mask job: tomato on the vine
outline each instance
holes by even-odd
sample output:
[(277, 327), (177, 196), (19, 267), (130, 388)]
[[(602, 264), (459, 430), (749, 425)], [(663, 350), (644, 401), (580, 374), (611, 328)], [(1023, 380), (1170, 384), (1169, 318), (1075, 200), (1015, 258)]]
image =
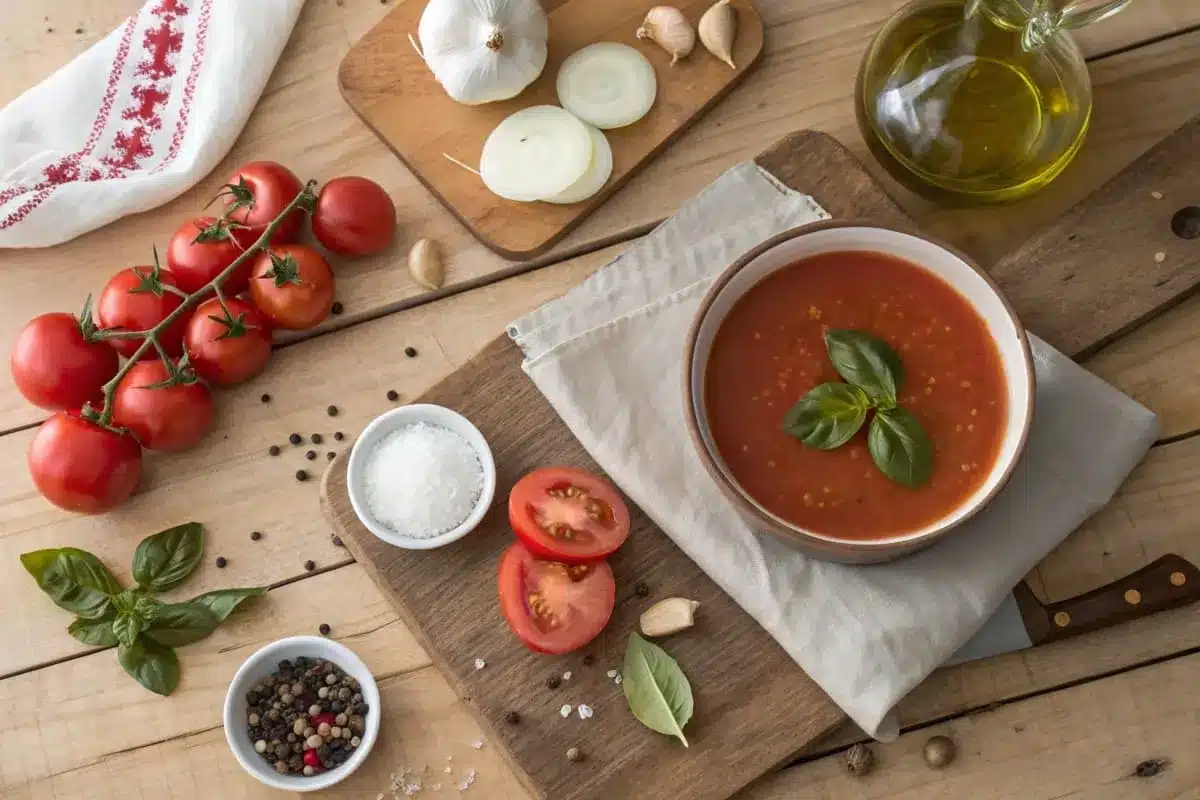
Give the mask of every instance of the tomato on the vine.
[(170, 371), (160, 358), (149, 358), (134, 364), (123, 377), (114, 392), (112, 425), (128, 429), (145, 448), (158, 451), (177, 452), (195, 446), (209, 433), (213, 426), (214, 408), (211, 392), (186, 365), (172, 364)]
[(110, 510), (131, 495), (140, 479), (142, 467), (142, 450), (130, 435), (117, 433), (80, 417), (77, 413), (61, 411), (54, 414), (40, 426), (31, 443), (27, 457), (30, 474), (39, 491), (54, 505), (70, 511), (92, 514)]
[(18, 336), (10, 356), (10, 367), (14, 383), (23, 396), (36, 406), (50, 410), (62, 410), (81, 407), (86, 402), (100, 400), (102, 386), (115, 376), (119, 367), (118, 353), (104, 341), (89, 339), (96, 329), (86, 308), (82, 321), (71, 314), (58, 312), (40, 315), (29, 322)]
[(619, 548), (630, 534), (630, 514), (619, 492), (607, 481), (586, 471), (567, 467), (550, 467), (535, 470), (525, 475), (514, 486), (509, 495), (509, 520), (515, 534), (535, 555), (574, 563), (604, 558)]
[(564, 654), (580, 648), (596, 637), (608, 622), (615, 604), (615, 583), (611, 569), (605, 561), (571, 565), (537, 558), (520, 542), (515, 542), (504, 552), (499, 566), (498, 587), (501, 610), (508, 625), (527, 648), (540, 653)]
[[(178, 287), (189, 293), (194, 293), (206, 285), (232, 263), (243, 251), (234, 232), (228, 225), (213, 217), (201, 217), (184, 223), (172, 236), (167, 247), (167, 266), (175, 277)], [(247, 289), (252, 259), (247, 259), (226, 280), (222, 287), (227, 295), (238, 295)]]
[[(105, 330), (142, 331), (151, 329), (181, 305), (184, 298), (166, 287), (179, 287), (175, 277), (170, 271), (148, 266), (126, 268), (113, 276), (104, 287), (96, 306), (96, 323)], [(181, 355), (183, 348), (183, 335), (187, 322), (187, 314), (183, 314), (168, 327), (157, 335), (159, 344), (172, 356)], [(106, 341), (121, 355), (131, 357), (142, 343), (142, 338), (110, 338)]]
[(255, 306), (270, 318), (274, 324), (285, 329), (302, 330), (314, 327), (327, 317), (333, 305), (335, 283), (333, 273), (327, 261), (317, 251), (303, 245), (290, 244), (271, 247), (256, 254), (250, 288), (250, 295)]
[[(229, 178), (222, 194), (225, 198), (227, 218), (244, 227), (236, 230), (236, 235), (244, 247), (248, 247), (258, 239), (266, 228), (305, 187), (297, 176), (284, 166), (271, 161), (258, 161), (243, 165)], [(270, 238), (272, 245), (295, 241), (305, 213), (298, 207), (282, 221)]]
[(363, 256), (381, 251), (391, 243), (397, 227), (397, 213), (393, 202), (387, 192), (377, 183), (363, 177), (352, 176), (335, 178), (324, 185), (319, 193), (312, 216), (312, 231), (324, 247), (337, 254), (347, 256)]
[(271, 329), (269, 320), (250, 303), (237, 298), (227, 298), (228, 316), (217, 298), (210, 298), (199, 305), (189, 323), (185, 336), (185, 345), (190, 363), (196, 374), (215, 385), (228, 386), (243, 382), (261, 373), (268, 361), (271, 353)]

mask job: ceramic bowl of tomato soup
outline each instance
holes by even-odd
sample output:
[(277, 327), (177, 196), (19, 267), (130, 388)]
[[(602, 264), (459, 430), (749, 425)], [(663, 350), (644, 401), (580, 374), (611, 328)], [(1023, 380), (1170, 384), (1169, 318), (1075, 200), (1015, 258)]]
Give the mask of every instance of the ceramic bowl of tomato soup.
[(1033, 414), (1033, 368), (1025, 331), (991, 279), (959, 253), (918, 235), (865, 223), (822, 222), (781, 233), (743, 256), (716, 279), (698, 310), (685, 351), (685, 416), (702, 463), (741, 515), (756, 528), (774, 534), (821, 558), (854, 563), (885, 562), (932, 544), (983, 507), (1005, 484), (1024, 446)]

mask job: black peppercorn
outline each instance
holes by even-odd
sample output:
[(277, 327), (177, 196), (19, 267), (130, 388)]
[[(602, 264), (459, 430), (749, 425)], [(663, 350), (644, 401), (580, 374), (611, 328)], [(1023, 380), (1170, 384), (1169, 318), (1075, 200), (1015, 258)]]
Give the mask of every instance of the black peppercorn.
[(301, 469), (296, 471), (295, 475), (296, 481), (304, 482), (308, 480), (308, 474), (305, 470)]
[(506, 722), (511, 725), (516, 725), (520, 723), (520, 716), (518, 712), (514, 711), (510, 711), (506, 713), (504, 718)]
[(305, 454), (305, 458), (310, 461), (315, 459), (317, 455), (314, 450), (308, 450)]
[(552, 690), (559, 688), (561, 685), (561, 677), (556, 674), (549, 677), (546, 682), (547, 687)]
[(388, 400), (394, 402), (399, 399), (399, 393), (394, 389), (392, 390), (388, 390), (386, 394)]
[(646, 597), (650, 594), (650, 590), (647, 584), (640, 581), (635, 584), (634, 591), (638, 597)]
[(75, 29), (75, 34), (83, 34), (85, 30), (81, 27)]
[(276, 445), (271, 445), (268, 451), (270, 456), (278, 456), (281, 452), (281, 448)]
[(326, 636), (331, 632), (331, 628), (329, 624), (325, 623), (321, 623), (318, 630), (321, 635)]
[(335, 459), (337, 454), (333, 451), (329, 451), (326, 455), (327, 461), (331, 461)]
[(416, 357), (418, 355), (418, 351), (412, 346), (409, 346), (405, 348), (404, 352), (407, 357), (412, 358)]
[(260, 398), (262, 403), (267, 403), (271, 402), (271, 395), (267, 393), (263, 393)]
[(306, 571), (313, 571), (316, 567), (315, 562), (311, 560), (305, 561), (303, 566)]
[(251, 532), (250, 536), (251, 540), (256, 541), (261, 540), (262, 536), (263, 536), (262, 532), (256, 530)]
[(339, 301), (335, 301), (331, 307), (331, 313), (335, 315), (339, 315), (344, 312), (344, 307), (343, 303)]
[(331, 541), (333, 545), (339, 547), (343, 547), (344, 543), (342, 539), (336, 534), (331, 534)]
[(584, 666), (591, 666), (594, 662), (594, 656), (591, 654), (585, 654), (583, 657), (582, 662)]
[(337, 417), (339, 410), (335, 405), (329, 405), (326, 410), (328, 416), (333, 417)]
[(334, 439), (337, 441), (342, 441), (344, 438), (344, 434), (340, 431), (338, 431), (333, 434)]
[(294, 445), (299, 445), (303, 440), (299, 433), (293, 433), (289, 435), (289, 442)]
[(215, 561), (217, 568), (224, 568), (228, 563), (226, 558), (222, 556), (218, 556)]

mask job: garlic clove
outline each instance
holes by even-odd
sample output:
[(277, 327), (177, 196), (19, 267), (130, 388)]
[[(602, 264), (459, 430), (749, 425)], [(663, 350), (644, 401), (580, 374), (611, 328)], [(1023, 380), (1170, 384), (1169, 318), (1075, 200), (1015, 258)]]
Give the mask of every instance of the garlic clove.
[(699, 606), (699, 602), (679, 597), (673, 597), (659, 601), (642, 613), (639, 622), (642, 633), (649, 637), (667, 636), (689, 628), (693, 625), (695, 612)]
[(650, 9), (636, 33), (638, 39), (650, 39), (672, 55), (671, 65), (690, 54), (695, 45), (696, 33), (691, 24), (680, 10), (671, 6), (657, 6)]
[(408, 267), (411, 275), (418, 284), (427, 289), (434, 290), (441, 288), (444, 282), (445, 273), (443, 263), (432, 241), (422, 238), (413, 245), (408, 258)]
[(737, 69), (732, 57), (732, 51), (736, 28), (736, 14), (729, 0), (719, 0), (706, 11), (698, 22), (698, 32), (701, 43), (711, 54), (732, 68)]

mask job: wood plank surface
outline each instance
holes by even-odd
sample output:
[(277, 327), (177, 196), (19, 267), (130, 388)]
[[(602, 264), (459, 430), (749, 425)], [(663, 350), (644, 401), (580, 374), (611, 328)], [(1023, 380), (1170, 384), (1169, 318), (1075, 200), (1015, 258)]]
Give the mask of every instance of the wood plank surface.
[[(162, 247), (173, 230), (198, 211), (238, 163), (262, 157), (288, 163), (300, 176), (327, 179), (340, 174), (365, 174), (384, 185), (397, 203), (401, 227), (396, 245), (377, 257), (335, 264), (346, 314), (326, 321), (324, 331), (434, 298), (411, 280), (403, 263), (408, 247), (421, 236), (437, 240), (447, 259), (447, 293), (640, 233), (737, 160), (748, 158), (790, 130), (810, 126), (831, 132), (862, 155), (849, 98), (861, 51), (878, 26), (904, 0), (823, 0), (801, 3), (761, 0), (757, 4), (768, 30), (762, 67), (648, 168), (550, 254), (516, 267), (483, 248), (432, 197), (339, 98), (334, 76), (341, 58), (392, 6), (368, 0), (309, 0), (256, 110), (226, 160), (196, 188), (152, 213), (132, 216), (59, 247), (44, 250), (0, 252), (0, 341), (9, 341), (33, 313), (78, 308), (86, 290), (97, 291), (117, 268), (148, 261), (151, 243)], [(65, 0), (48, 0), (42, 4), (0, 3), (0, 58), (17, 68), (20, 80), (0, 80), (0, 99), (6, 100), (49, 73), (115, 25), (138, 5), (137, 0), (94, 0), (76, 5)], [(1155, 113), (1127, 115), (1130, 98), (1121, 96), (1108, 139), (1102, 139), (1100, 117), (1105, 111), (1106, 66), (1096, 64), (1097, 127), (1081, 158), (1112, 152), (1112, 173), (1195, 112), (1192, 89), (1200, 69), (1195, 50), (1184, 49), (1167, 64), (1147, 53), (1158, 73), (1146, 85)], [(1083, 188), (1059, 200), (1034, 198), (1035, 216), (988, 211), (979, 218), (997, 222), (968, 225), (958, 216), (943, 230), (978, 256), (1000, 256), (1108, 177), (1093, 175), (1090, 168), (1068, 171), (1043, 198), (1075, 186), (1070, 175), (1084, 171)], [(1080, 32), (1084, 50), (1095, 56), (1200, 23), (1200, 5), (1172, 0), (1139, 0), (1134, 12)], [(35, 422), (42, 417), (16, 394), (7, 371), (0, 373), (0, 431)], [(1136, 81), (1143, 47), (1112, 58), (1113, 68), (1125, 81)]]

